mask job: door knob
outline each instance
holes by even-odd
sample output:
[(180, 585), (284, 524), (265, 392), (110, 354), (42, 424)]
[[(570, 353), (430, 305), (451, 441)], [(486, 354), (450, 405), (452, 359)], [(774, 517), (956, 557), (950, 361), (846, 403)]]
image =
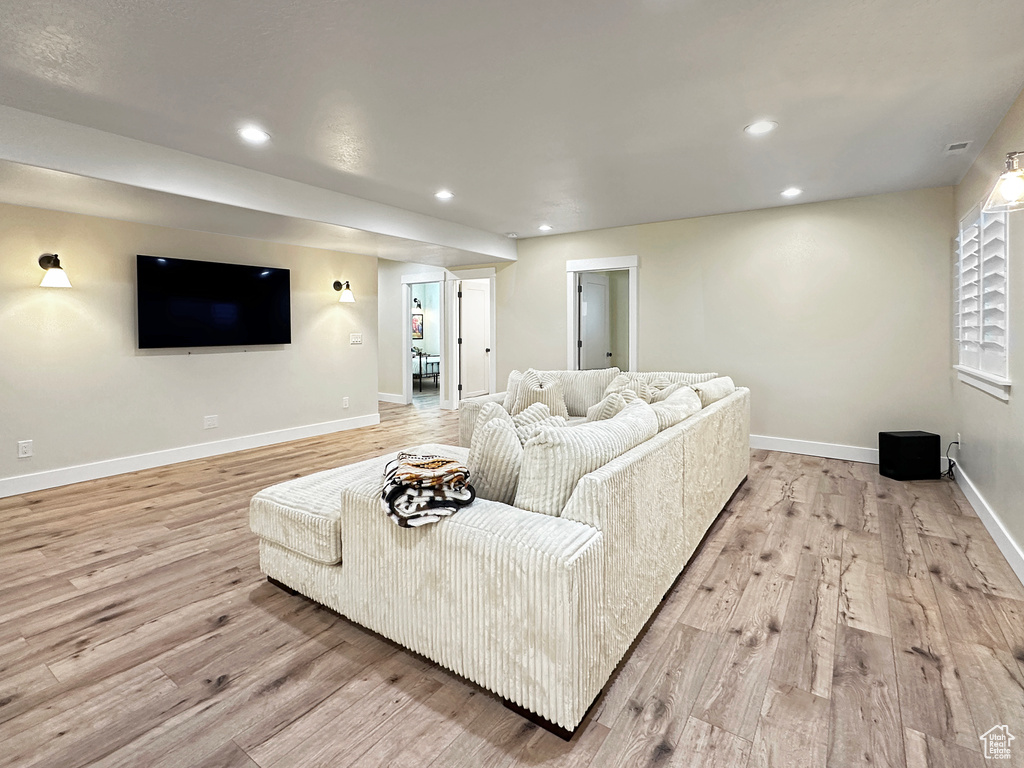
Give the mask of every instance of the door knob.
[(485, 351), (485, 353), (490, 353), (491, 349), (490, 348), (486, 348)]
[(609, 358), (613, 356), (612, 352), (607, 352), (606, 355), (606, 357), (610, 357)]

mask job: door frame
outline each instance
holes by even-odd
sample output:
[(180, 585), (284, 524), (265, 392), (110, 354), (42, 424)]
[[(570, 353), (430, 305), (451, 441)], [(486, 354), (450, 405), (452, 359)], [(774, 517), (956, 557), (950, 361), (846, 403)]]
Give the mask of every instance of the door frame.
[(461, 350), (458, 344), (458, 334), (457, 301), (458, 283), (464, 280), (487, 280), (489, 284), (489, 346), (491, 350), (488, 363), (488, 394), (494, 394), (497, 376), (496, 283), (496, 269), (492, 267), (474, 269), (454, 270), (449, 272), (450, 287), (447, 292), (451, 303), (450, 348), (454, 350), (452, 357), (451, 396), (451, 409), (459, 408), (460, 398), (458, 389), (459, 383), (459, 371)]
[(637, 255), (589, 259), (567, 260), (566, 265), (567, 287), (567, 370), (578, 370), (579, 308), (579, 295), (577, 288), (579, 274), (589, 272), (627, 271), (629, 290), (628, 333), (629, 347), (628, 353), (629, 370), (638, 371), (639, 299), (638, 280), (639, 260)]

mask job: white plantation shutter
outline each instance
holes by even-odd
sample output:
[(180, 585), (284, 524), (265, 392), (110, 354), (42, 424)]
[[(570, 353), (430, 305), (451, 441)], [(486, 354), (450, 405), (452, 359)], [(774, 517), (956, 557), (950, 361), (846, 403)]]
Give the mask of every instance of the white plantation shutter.
[(957, 255), (955, 295), (956, 323), (955, 332), (959, 355), (958, 369), (967, 373), (981, 373), (984, 380), (1008, 385), (1007, 292), (1007, 218), (1005, 213), (983, 214), (979, 207), (971, 211), (960, 223), (957, 241)]

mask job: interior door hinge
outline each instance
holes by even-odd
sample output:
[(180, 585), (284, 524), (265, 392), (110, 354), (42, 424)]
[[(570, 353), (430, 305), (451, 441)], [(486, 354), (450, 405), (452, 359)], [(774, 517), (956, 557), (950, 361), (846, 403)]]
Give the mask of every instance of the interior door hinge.
[(459, 392), (460, 391), (461, 392), (463, 388), (463, 385), (461, 384), (459, 384), (457, 388)]
[(578, 340), (578, 348), (582, 348), (582, 340)]
[(582, 285), (578, 285), (577, 288), (578, 293), (582, 293), (583, 291)]
[(457, 341), (457, 342), (460, 346), (463, 342), (462, 338), (458, 338)]
[(461, 290), (457, 292), (457, 296), (458, 298), (462, 298), (463, 297), (463, 293)]

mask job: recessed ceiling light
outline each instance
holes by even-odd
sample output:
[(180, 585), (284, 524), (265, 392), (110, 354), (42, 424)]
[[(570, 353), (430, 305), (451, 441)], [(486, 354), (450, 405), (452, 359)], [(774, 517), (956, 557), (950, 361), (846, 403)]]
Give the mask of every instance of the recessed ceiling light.
[(548, 231), (552, 230), (552, 226), (547, 224), (542, 224), (537, 228), (541, 231)]
[(515, 232), (508, 232), (505, 236), (511, 239), (517, 239), (519, 235)]
[(766, 134), (771, 132), (778, 127), (778, 123), (773, 121), (765, 120), (761, 120), (750, 124), (745, 127), (744, 130), (748, 135), (758, 136)]
[(781, 195), (787, 198), (794, 198), (802, 194), (803, 190), (799, 188), (794, 187), (790, 187), (782, 191)]
[(261, 145), (267, 142), (271, 138), (269, 133), (255, 125), (248, 125), (238, 129), (238, 135), (246, 142), (253, 145)]
[(442, 189), (434, 193), (435, 198), (442, 200), (450, 200), (455, 196), (454, 193), (446, 189)]

